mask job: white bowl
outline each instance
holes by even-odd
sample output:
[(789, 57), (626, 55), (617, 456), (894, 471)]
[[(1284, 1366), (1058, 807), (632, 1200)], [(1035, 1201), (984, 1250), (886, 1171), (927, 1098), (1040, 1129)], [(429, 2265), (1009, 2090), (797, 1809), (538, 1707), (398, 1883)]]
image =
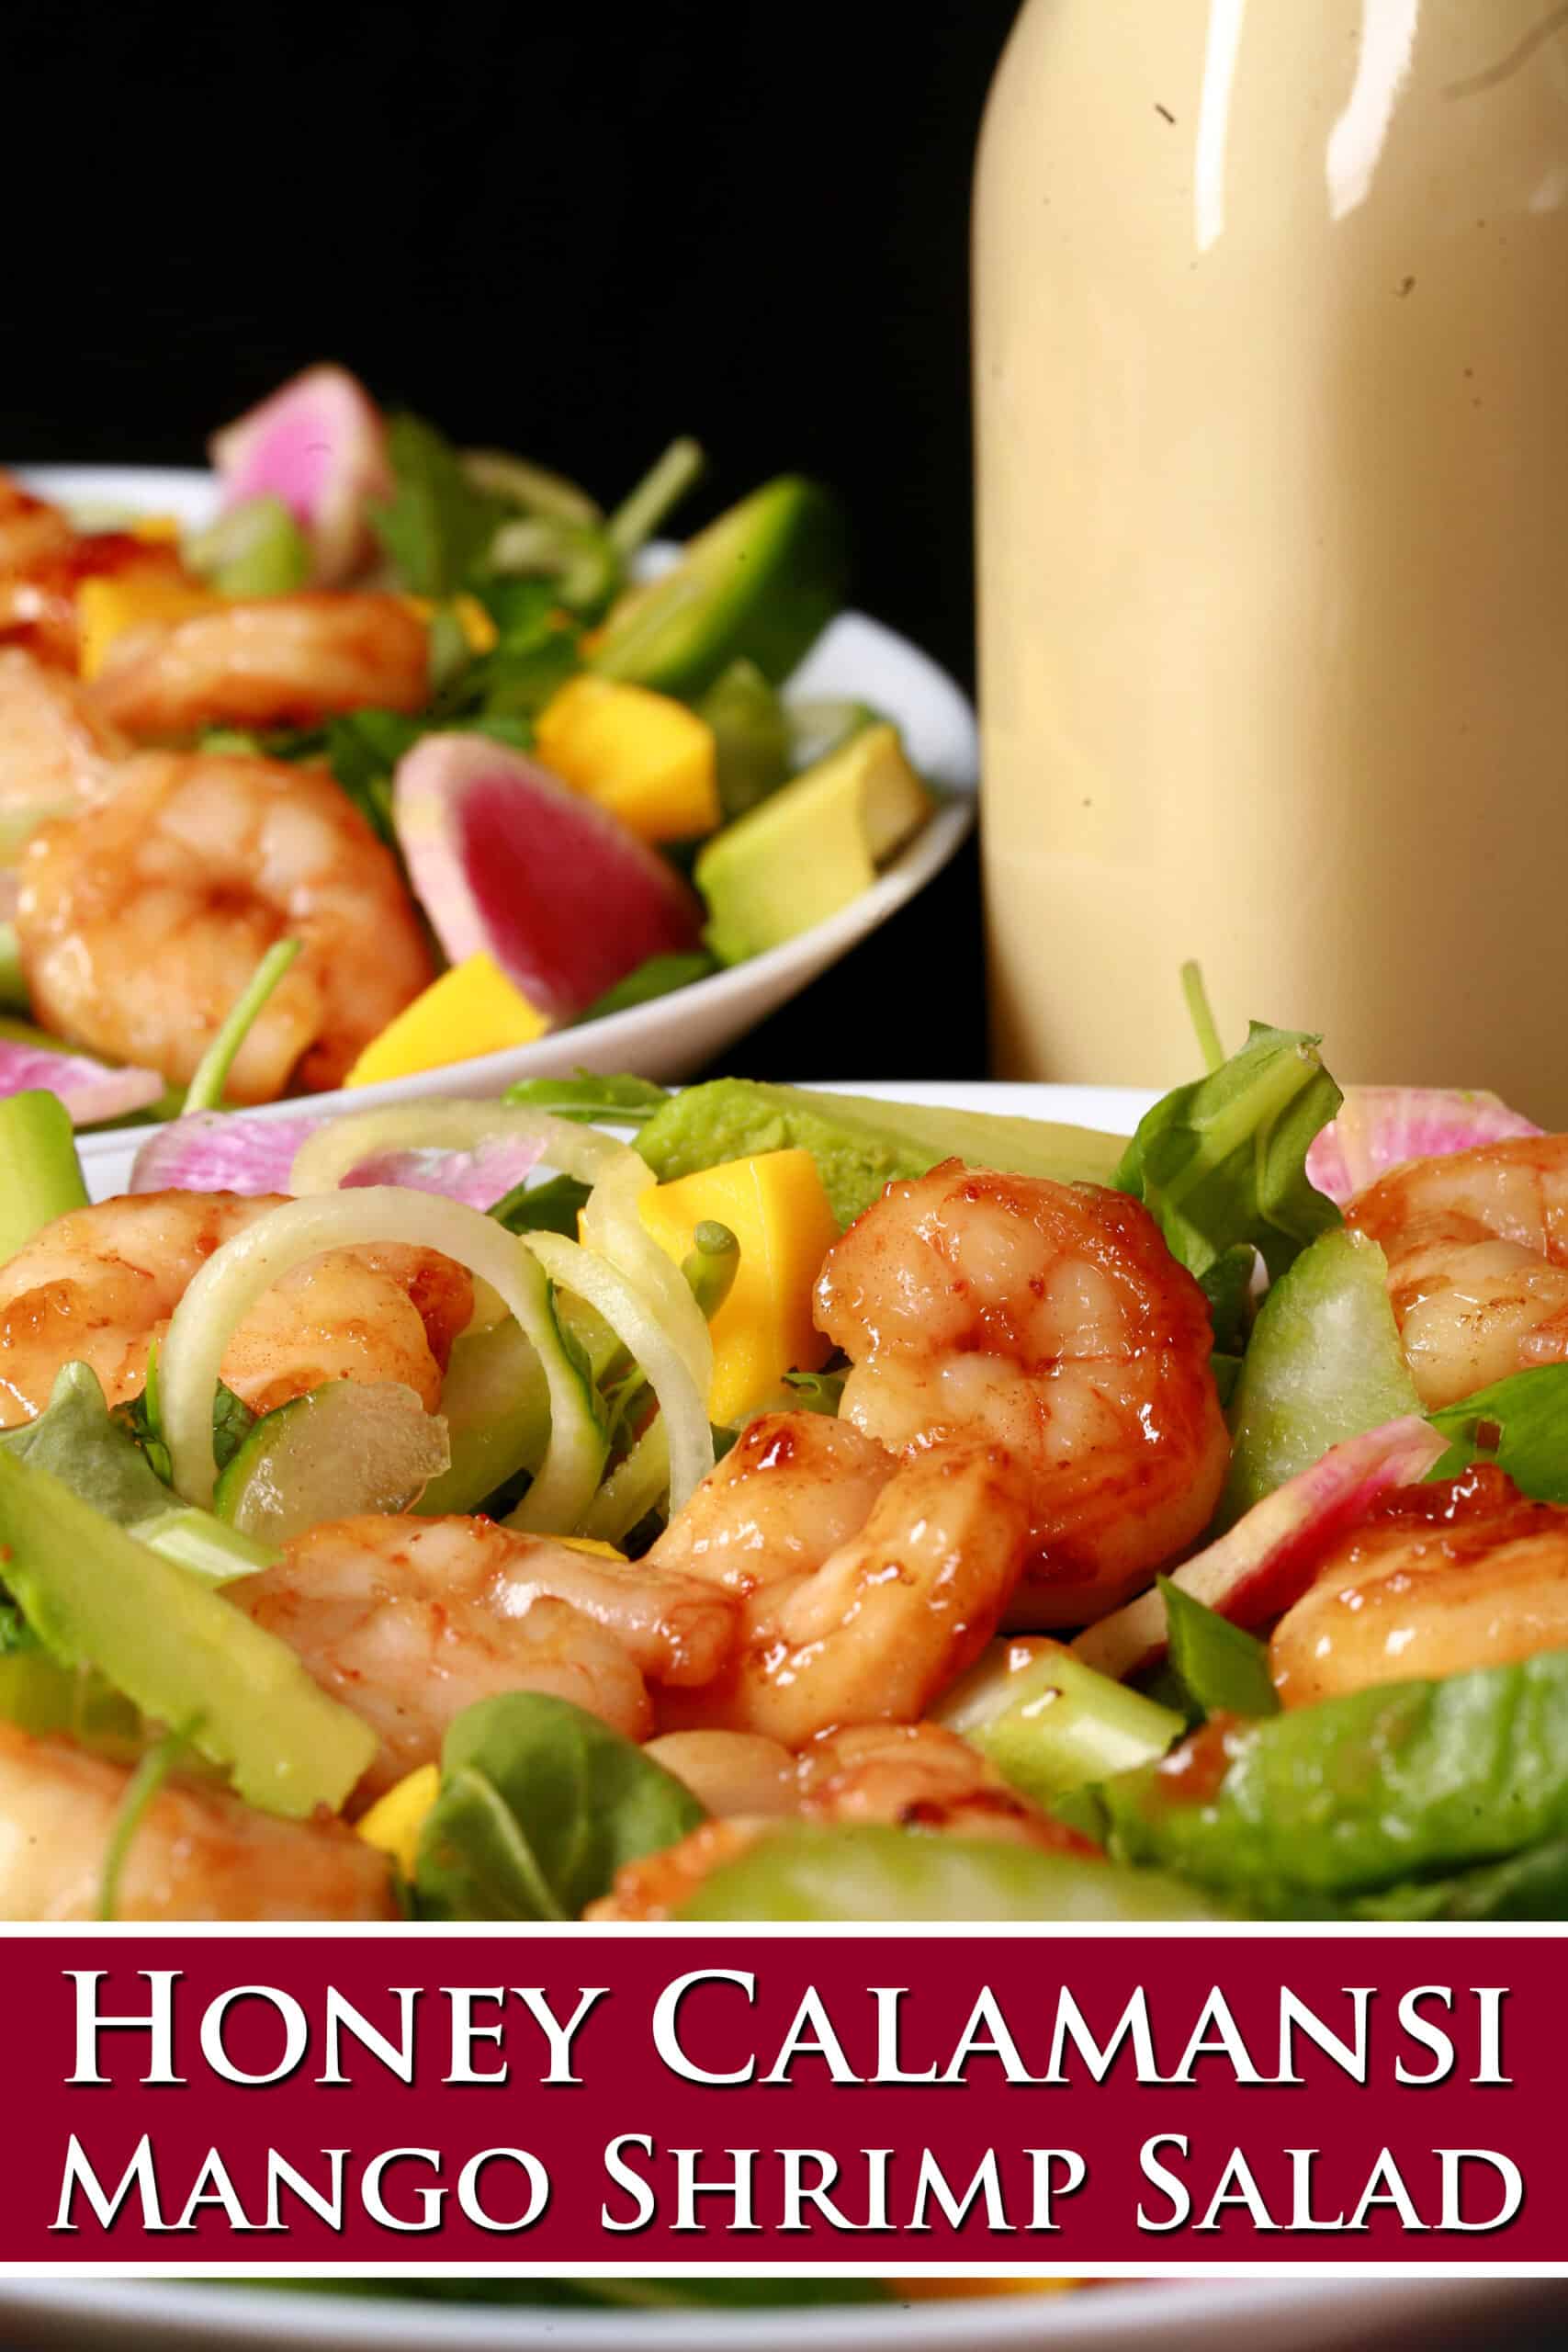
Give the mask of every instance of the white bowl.
[[(953, 796), (863, 895), (840, 912), (773, 950), (645, 1005), (547, 1035), (535, 1044), (378, 1086), (311, 1097), (310, 1108), (328, 1114), (346, 1106), (365, 1108), (435, 1095), (491, 1096), (519, 1079), (590, 1069), (674, 1081), (706, 1064), (797, 993), (914, 897), (950, 860), (974, 824), (979, 745), (973, 707), (952, 677), (906, 639), (865, 616), (852, 610), (833, 621), (785, 687), (786, 697), (863, 699), (897, 722), (915, 767)], [(81, 510), (170, 514), (193, 525), (205, 519), (212, 503), (212, 477), (197, 469), (57, 467), (17, 468), (20, 479), (41, 494)], [(85, 1138), (88, 1159), (114, 1138)], [(300, 1103), (268, 1105), (275, 1116), (299, 1113)], [(650, 551), (649, 570), (669, 560), (668, 548)]]
[(1117, 2284), (1061, 2297), (810, 2307), (729, 2312), (597, 2311), (383, 2301), (161, 2282), (0, 2279), (0, 2319), (29, 2350), (69, 2346), (69, 2352), (796, 2352), (808, 2341), (814, 2352), (1252, 2352), (1265, 2339), (1270, 2352), (1427, 2352), (1477, 2342), (1476, 2328), (1505, 2352), (1509, 2324), (1540, 2313), (1543, 2331), (1563, 2323), (1563, 2291), (1535, 2284), (1427, 2278), (1205, 2279)]

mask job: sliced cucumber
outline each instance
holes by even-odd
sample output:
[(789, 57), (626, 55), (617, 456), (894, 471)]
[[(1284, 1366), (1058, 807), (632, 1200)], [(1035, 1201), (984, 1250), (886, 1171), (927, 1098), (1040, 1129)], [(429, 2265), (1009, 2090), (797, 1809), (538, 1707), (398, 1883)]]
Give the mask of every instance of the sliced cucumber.
[(837, 503), (823, 488), (800, 477), (785, 476), (770, 482), (731, 509), (690, 541), (680, 562), (660, 577), (628, 591), (613, 607), (591, 653), (591, 666), (602, 673), (677, 695), (698, 695), (734, 662), (746, 658), (773, 684), (786, 677), (842, 605), (848, 569), (844, 526)]
[(742, 815), (786, 782), (791, 771), (793, 718), (754, 662), (743, 659), (731, 663), (702, 698), (697, 710), (714, 732), (719, 799), (726, 820)]
[(413, 1509), (421, 1515), (474, 1512), (488, 1497), (523, 1470), (536, 1471), (550, 1438), (549, 1390), (538, 1355), (518, 1325), (509, 1318), (490, 1329), (463, 1336), (455, 1345), (443, 1385), (442, 1413), (449, 1430), (450, 1462), (446, 1471), (433, 1479)]
[(218, 1481), (213, 1503), (218, 1515), (262, 1544), (281, 1544), (315, 1525), (367, 1511), (393, 1512), (407, 1510), (449, 1465), (450, 1450), (446, 1421), (427, 1414), (416, 1392), (399, 1383), (368, 1384), (344, 1379), (331, 1382), (263, 1416), (245, 1437)]

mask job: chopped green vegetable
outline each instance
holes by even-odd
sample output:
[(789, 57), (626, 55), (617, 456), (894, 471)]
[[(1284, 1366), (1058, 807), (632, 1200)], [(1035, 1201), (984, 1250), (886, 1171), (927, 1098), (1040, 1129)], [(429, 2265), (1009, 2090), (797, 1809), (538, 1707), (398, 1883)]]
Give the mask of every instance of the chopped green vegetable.
[(185, 1109), (187, 1114), (223, 1108), (223, 1090), (231, 1069), (251, 1028), (301, 950), (300, 941), (284, 938), (275, 943), (264, 955), (249, 980), (204, 1053), (186, 1091)]
[(32, 1419), (0, 1433), (0, 1449), (62, 1481), (81, 1500), (118, 1525), (129, 1528), (167, 1510), (175, 1499), (122, 1420), (111, 1415), (96, 1374), (84, 1363), (70, 1363), (58, 1372), (46, 1408)]
[(449, 594), (465, 586), (506, 511), (502, 503), (469, 481), (456, 449), (434, 425), (405, 413), (389, 419), (387, 448), (396, 486), (391, 500), (371, 505), (370, 522), (405, 591), (433, 598)]
[(886, 1826), (827, 1827), (793, 1826), (764, 1833), (743, 1855), (706, 1875), (678, 1912), (682, 1919), (714, 1921), (993, 1922), (1154, 1921), (1215, 1918), (1227, 1916), (1200, 1891), (1154, 1872), (1130, 1871), (1095, 1858), (998, 1841), (929, 1836)]
[(1450, 1441), (1450, 1448), (1427, 1475), (1430, 1481), (1445, 1481), (1459, 1476), (1472, 1462), (1483, 1461), (1499, 1466), (1526, 1495), (1540, 1501), (1568, 1505), (1568, 1363), (1543, 1364), (1506, 1378), (1427, 1416), (1440, 1435)]
[(1013, 1785), (1039, 1803), (1164, 1754), (1185, 1730), (1184, 1717), (1089, 1667), (1055, 1643), (1042, 1643), (1031, 1664), (1013, 1669), (1010, 1645), (1003, 1641), (946, 1692), (935, 1712), (936, 1719), (980, 1750)]
[[(874, 1201), (889, 1180), (919, 1176), (944, 1159), (954, 1156), (972, 1165), (1065, 1181), (1109, 1182), (1122, 1148), (1121, 1139), (1089, 1130), (1024, 1118), (957, 1111), (724, 1078), (690, 1088), (657, 1107), (634, 1140), (661, 1182), (728, 1161), (789, 1147), (811, 1151), (840, 1224), (845, 1227)], [(560, 1108), (554, 1100), (520, 1095), (546, 1108)]]
[(1271, 1276), (1278, 1278), (1310, 1240), (1340, 1222), (1339, 1211), (1308, 1182), (1304, 1165), (1311, 1142), (1339, 1107), (1341, 1091), (1322, 1066), (1314, 1036), (1253, 1024), (1246, 1046), (1212, 1075), (1169, 1092), (1145, 1114), (1126, 1150), (1113, 1180), (1154, 1212), (1174, 1256), (1201, 1280), (1228, 1250), (1245, 1243), (1259, 1250)]
[(1201, 968), (1196, 960), (1190, 960), (1181, 967), (1180, 979), (1189, 1012), (1207, 1071), (1212, 1075), (1222, 1068), (1226, 1057), (1203, 981)]
[(578, 1236), (580, 1214), (589, 1196), (591, 1187), (576, 1179), (561, 1174), (536, 1184), (522, 1182), (492, 1206), (488, 1214), (515, 1234), (537, 1231), (556, 1232), (572, 1239)]
[(621, 1865), (675, 1842), (706, 1817), (695, 1797), (634, 1743), (569, 1702), (543, 1694), (518, 1692), (478, 1702), (457, 1716), (443, 1742), (441, 1792), (421, 1832), (414, 1885), (415, 1906), (422, 1917), (444, 1919), (562, 1920), (579, 1917), (587, 1904), (606, 1892)]
[(220, 596), (251, 600), (289, 594), (307, 585), (311, 567), (310, 546), (286, 503), (274, 493), (264, 492), (225, 511), (205, 528), (186, 537), (181, 552), (187, 566), (203, 576)]
[(1382, 1248), (1359, 1232), (1337, 1227), (1315, 1239), (1270, 1289), (1260, 1308), (1232, 1400), (1233, 1454), (1219, 1519), (1225, 1526), (1345, 1439), (1423, 1409), (1405, 1362), (1388, 1295), (1387, 1262)]
[(421, 1397), (404, 1384), (338, 1378), (288, 1400), (254, 1421), (218, 1478), (213, 1501), (217, 1516), (264, 1544), (280, 1546), (319, 1524), (367, 1512), (407, 1511), (451, 1463), (446, 1419), (426, 1413)]
[(704, 1220), (694, 1228), (692, 1250), (682, 1262), (682, 1272), (705, 1317), (711, 1321), (728, 1295), (739, 1267), (740, 1252), (739, 1239), (729, 1227), (715, 1220)]
[(1224, 1618), (1163, 1576), (1156, 1580), (1166, 1605), (1168, 1634), (1168, 1664), (1191, 1708), (1202, 1718), (1219, 1713), (1259, 1719), (1279, 1713), (1280, 1703), (1269, 1671), (1266, 1646), (1252, 1634)]
[(454, 1345), (443, 1385), (442, 1416), (447, 1427), (450, 1459), (447, 1469), (432, 1478), (412, 1509), (421, 1516), (475, 1512), (524, 1471), (533, 1473), (543, 1460), (550, 1431), (549, 1392), (538, 1354), (516, 1322), (509, 1317), (487, 1330), (460, 1336)]
[(793, 765), (791, 721), (776, 691), (752, 662), (741, 660), (729, 665), (698, 701), (697, 711), (714, 731), (718, 795), (725, 820), (741, 816), (787, 781)]
[(129, 1530), (135, 1538), (180, 1567), (218, 1586), (273, 1566), (276, 1554), (228, 1523), (194, 1506), (172, 1504), (168, 1509), (132, 1524)]
[(1568, 1918), (1568, 1839), (1558, 1838), (1498, 1861), (1436, 1880), (1406, 1882), (1382, 1894), (1361, 1898), (1352, 1906), (1357, 1917), (1375, 1921), (1561, 1921)]
[(0, 1449), (0, 1538), (10, 1588), (39, 1640), (62, 1666), (94, 1666), (151, 1719), (178, 1724), (199, 1715), (194, 1744), (214, 1763), (229, 1768), (237, 1792), (264, 1810), (298, 1817), (341, 1805), (376, 1753), (377, 1737), (360, 1719), (321, 1691), (290, 1649), (201, 1582), (133, 1539), (50, 1474)]
[(526, 512), (550, 515), (560, 520), (592, 525), (604, 522), (601, 507), (584, 490), (566, 478), (510, 453), (487, 449), (462, 450), (459, 459), (465, 477), (475, 488), (507, 505)]
[(52, 1219), (87, 1204), (88, 1193), (76, 1150), (70, 1117), (60, 1099), (45, 1090), (28, 1090), (0, 1100), (0, 1264), (8, 1261)]
[(1568, 1651), (1550, 1651), (1509, 1666), (1469, 1671), (1442, 1679), (1373, 1686), (1238, 1728), (1207, 1727), (1166, 1762), (1111, 1779), (1095, 1792), (1100, 1831), (1117, 1859), (1175, 1870), (1198, 1883), (1246, 1895), (1253, 1904), (1306, 1913), (1320, 1896), (1348, 1897), (1506, 1858), (1568, 1835)]
[(688, 435), (675, 439), (608, 518), (606, 535), (625, 562), (637, 554), (700, 478), (706, 461), (700, 445)]
[(671, 1100), (666, 1090), (647, 1080), (628, 1076), (603, 1076), (581, 1069), (569, 1078), (546, 1078), (519, 1081), (504, 1092), (503, 1101), (581, 1123), (639, 1127)]
[(133, 1752), (145, 1736), (141, 1712), (95, 1669), (63, 1668), (34, 1642), (30, 1646), (0, 1656), (0, 1720), (35, 1736), (61, 1733), (89, 1747)]
[(655, 955), (646, 959), (598, 998), (578, 1017), (576, 1025), (582, 1025), (656, 1000), (713, 974), (718, 967), (716, 959), (704, 950)]

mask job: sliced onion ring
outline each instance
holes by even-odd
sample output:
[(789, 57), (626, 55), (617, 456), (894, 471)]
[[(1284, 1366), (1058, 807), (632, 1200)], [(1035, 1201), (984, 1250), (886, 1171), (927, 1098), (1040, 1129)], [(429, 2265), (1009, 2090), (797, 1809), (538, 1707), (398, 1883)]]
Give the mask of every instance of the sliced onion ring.
[(315, 1195), (280, 1204), (242, 1230), (212, 1255), (187, 1288), (173, 1317), (159, 1357), (162, 1416), (175, 1487), (185, 1501), (209, 1508), (216, 1481), (211, 1418), (223, 1354), (233, 1329), (265, 1293), (288, 1272), (330, 1250), (390, 1242), (427, 1247), (462, 1265), (498, 1294), (538, 1353), (549, 1385), (553, 1434), (533, 1491), (556, 1525), (573, 1524), (587, 1504), (575, 1466), (563, 1462), (554, 1430), (570, 1421), (570, 1403), (562, 1383), (571, 1377), (556, 1339), (541, 1267), (516, 1238), (481, 1212), (428, 1193), (387, 1185)]
[[(705, 1388), (699, 1387), (671, 1334), (626, 1274), (597, 1253), (560, 1236), (542, 1233), (526, 1237), (527, 1245), (556, 1287), (572, 1292), (601, 1315), (645, 1373), (659, 1404), (668, 1442), (671, 1511), (678, 1511), (714, 1465), (714, 1448)], [(537, 1527), (541, 1523), (531, 1489), (522, 1508), (528, 1515), (524, 1523)]]

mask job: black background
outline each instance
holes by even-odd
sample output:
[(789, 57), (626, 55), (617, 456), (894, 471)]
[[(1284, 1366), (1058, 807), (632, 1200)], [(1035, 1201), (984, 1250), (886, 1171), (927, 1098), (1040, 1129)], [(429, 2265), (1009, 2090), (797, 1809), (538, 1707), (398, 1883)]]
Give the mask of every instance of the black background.
[[(663, 1), (638, 9), (472, 0), (461, 7), (92, 11), (13, 0), (0, 17), (6, 210), (0, 450), (19, 458), (193, 462), (209, 431), (311, 359), (341, 358), (385, 398), (423, 410), (461, 441), (516, 447), (616, 497), (678, 431), (703, 440), (712, 469), (681, 521), (694, 524), (775, 469), (804, 468), (840, 488), (856, 526), (855, 600), (973, 678), (966, 218), (971, 164), (986, 91), (1017, 0)], [(984, 1066), (977, 883), (972, 850), (921, 901), (749, 1043), (743, 1059), (757, 1075), (979, 1075)]]

